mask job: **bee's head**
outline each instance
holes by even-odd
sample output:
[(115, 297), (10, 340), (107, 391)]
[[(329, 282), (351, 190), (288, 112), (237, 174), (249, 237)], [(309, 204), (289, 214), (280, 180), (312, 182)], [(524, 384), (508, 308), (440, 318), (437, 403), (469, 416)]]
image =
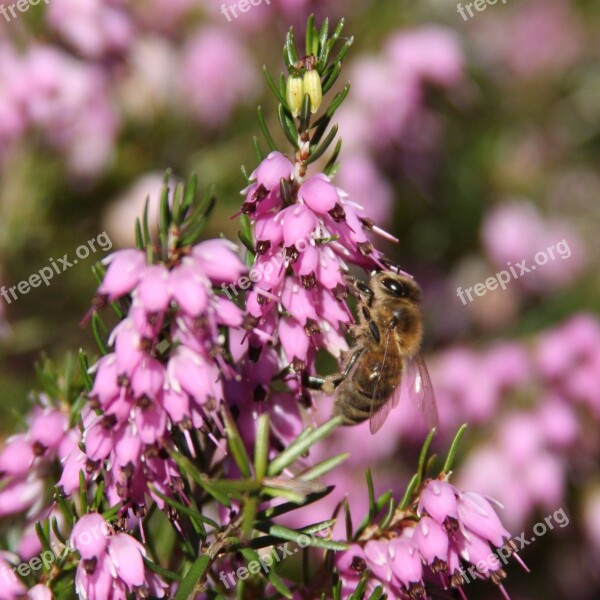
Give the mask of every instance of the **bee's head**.
[(384, 271), (375, 275), (371, 282), (371, 286), (375, 293), (385, 300), (406, 300), (412, 303), (419, 304), (422, 298), (421, 290), (417, 283), (411, 278), (400, 275), (390, 271)]

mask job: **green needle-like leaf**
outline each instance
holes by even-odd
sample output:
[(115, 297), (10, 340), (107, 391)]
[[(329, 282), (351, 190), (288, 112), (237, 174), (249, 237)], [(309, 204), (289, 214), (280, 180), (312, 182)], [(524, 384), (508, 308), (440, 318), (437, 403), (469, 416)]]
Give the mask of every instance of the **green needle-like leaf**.
[(309, 427), (303, 437), (294, 441), (269, 464), (268, 473), (272, 476), (277, 475), (303, 455), (310, 447), (331, 433), (342, 421), (341, 417), (335, 417), (314, 430)]
[(429, 433), (422, 447), (419, 458), (417, 473), (417, 478), (416, 487), (420, 486), (425, 472), (428, 451), (433, 438), (437, 432), (436, 428), (433, 428)]
[(350, 454), (348, 453), (342, 453), (323, 461), (301, 473), (297, 478), (298, 479), (304, 481), (310, 481), (318, 478), (334, 469), (340, 464), (349, 458)]
[(193, 598), (192, 594), (197, 583), (206, 573), (211, 563), (211, 558), (207, 555), (202, 555), (193, 563), (181, 582), (174, 597), (174, 600), (187, 600)]
[(459, 445), (465, 432), (468, 425), (469, 424), (465, 423), (459, 428), (453, 440), (446, 459), (442, 471), (443, 473), (447, 473), (451, 471), (456, 455)]
[(254, 460), (255, 476), (260, 481), (264, 478), (267, 472), (270, 429), (270, 423), (269, 414), (265, 412), (259, 417), (257, 425), (257, 430), (255, 446)]

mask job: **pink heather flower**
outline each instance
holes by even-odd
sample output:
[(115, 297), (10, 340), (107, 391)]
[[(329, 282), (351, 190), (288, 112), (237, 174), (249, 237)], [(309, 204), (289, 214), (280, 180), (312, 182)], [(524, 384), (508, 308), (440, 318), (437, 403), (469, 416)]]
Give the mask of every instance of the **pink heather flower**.
[(188, 41), (184, 50), (181, 78), (182, 96), (192, 112), (200, 121), (211, 126), (222, 124), (239, 104), (246, 103), (254, 96), (255, 80), (253, 70), (248, 68), (246, 59), (247, 49), (230, 34), (216, 27), (204, 27), (197, 31), (192, 39)]
[(98, 67), (77, 60), (68, 54), (50, 46), (34, 45), (21, 57), (17, 59), (20, 63), (12, 87), (13, 101), (22, 107), (29, 127), (40, 130), (49, 143), (66, 155), (72, 172), (83, 177), (93, 177), (105, 168), (112, 155), (113, 147), (119, 124), (115, 112), (108, 100), (108, 85), (104, 74)]
[(445, 522), (447, 518), (458, 519), (458, 507), (455, 487), (446, 482), (438, 480), (430, 480), (424, 488), (421, 497), (419, 505), (419, 512), (425, 511), (434, 519), (441, 524)]
[(104, 264), (108, 264), (107, 272), (98, 290), (100, 294), (106, 294), (110, 301), (131, 292), (139, 282), (142, 271), (146, 265), (146, 256), (144, 252), (140, 250), (127, 249), (115, 252), (103, 260)]
[(41, 584), (36, 585), (28, 591), (28, 598), (31, 600), (52, 600), (52, 593), (50, 589), (46, 586)]
[(46, 13), (47, 22), (83, 56), (94, 59), (105, 58), (115, 54), (120, 54), (127, 50), (133, 38), (134, 28), (129, 15), (121, 1), (102, 2), (101, 0), (89, 0), (83, 3), (72, 0), (58, 0), (49, 4)]
[(390, 541), (388, 550), (392, 569), (394, 577), (402, 587), (410, 593), (418, 594), (423, 588), (422, 580), (423, 572), (423, 567), (421, 558), (413, 541), (404, 537), (400, 537)]
[(0, 477), (7, 475), (14, 475), (21, 476), (28, 473), (33, 463), (35, 457), (31, 442), (25, 434), (21, 434), (12, 437), (7, 440), (7, 444), (0, 454)]
[(26, 588), (21, 581), (12, 570), (11, 562), (17, 565), (19, 562), (19, 558), (12, 554), (4, 551), (0, 551), (0, 597), (7, 600), (16, 600), (23, 597), (27, 592)]
[(415, 79), (429, 82), (444, 87), (454, 87), (462, 80), (464, 65), (463, 55), (459, 37), (453, 30), (440, 26), (430, 26), (397, 34), (388, 41), (386, 51), (396, 69), (401, 72), (405, 72)]
[(76, 575), (76, 590), (80, 597), (100, 600), (111, 597), (125, 597), (126, 594), (145, 587), (152, 588), (152, 596), (163, 597), (167, 586), (154, 574), (146, 570), (143, 560), (145, 553), (143, 546), (127, 533), (115, 533), (112, 527), (98, 513), (91, 513), (81, 517), (74, 527), (71, 536), (71, 546), (80, 553), (81, 558)]
[(439, 523), (430, 517), (423, 516), (415, 528), (412, 539), (425, 563), (431, 565), (435, 570), (439, 570), (442, 566), (446, 564), (448, 559), (449, 541), (447, 532)]
[(317, 174), (303, 182), (298, 191), (298, 196), (299, 200), (305, 203), (311, 210), (320, 215), (324, 215), (328, 213), (341, 203), (336, 187), (330, 182), (329, 178), (322, 174)]
[(465, 528), (498, 547), (504, 543), (505, 539), (510, 537), (509, 533), (502, 525), (494, 509), (488, 501), (480, 494), (473, 492), (464, 492), (459, 495), (458, 502), (458, 508), (459, 522)]
[(251, 174), (250, 179), (255, 180), (257, 185), (263, 187), (268, 191), (279, 189), (281, 179), (290, 180), (294, 173), (294, 164), (284, 155), (277, 151), (272, 151), (259, 165)]
[(38, 406), (28, 416), (29, 430), (25, 433), (16, 435), (8, 439), (4, 448), (0, 454), (0, 517), (27, 511), (30, 516), (36, 516), (43, 505), (46, 474), (53, 462), (63, 457), (63, 452), (67, 450), (67, 440), (72, 435), (68, 427), (68, 417), (60, 410), (49, 407), (47, 398), (42, 395), (40, 400), (44, 407)]
[(109, 533), (114, 533), (103, 517), (97, 513), (90, 513), (83, 516), (76, 522), (71, 534), (70, 539), (71, 546), (79, 552), (83, 560), (87, 560), (98, 557), (103, 554), (108, 544)]

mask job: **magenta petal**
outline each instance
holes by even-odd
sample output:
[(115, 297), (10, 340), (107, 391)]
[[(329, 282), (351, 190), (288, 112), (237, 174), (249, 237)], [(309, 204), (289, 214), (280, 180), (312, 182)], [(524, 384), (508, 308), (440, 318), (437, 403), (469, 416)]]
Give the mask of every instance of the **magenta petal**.
[(146, 264), (146, 257), (144, 252), (140, 250), (127, 249), (118, 251), (109, 256), (105, 262), (110, 263), (102, 283), (98, 288), (99, 293), (108, 295), (111, 300), (131, 292), (138, 282), (143, 269)]
[(146, 267), (143, 271), (142, 276), (137, 289), (139, 297), (145, 309), (149, 313), (155, 313), (164, 311), (168, 306), (170, 301), (169, 278), (169, 272), (164, 265), (154, 265)]
[(306, 334), (303, 327), (293, 318), (286, 317), (280, 320), (278, 331), (280, 340), (284, 350), (288, 363), (290, 363), (296, 358), (306, 362), (308, 350), (310, 346), (310, 339)]
[(31, 440), (40, 443), (46, 448), (55, 449), (59, 446), (68, 428), (68, 419), (66, 415), (58, 410), (54, 409), (45, 409), (35, 413), (30, 428), (29, 433)]
[(458, 502), (458, 513), (461, 524), (470, 531), (487, 540), (498, 547), (504, 543), (504, 539), (510, 537), (509, 532), (505, 529), (491, 504), (480, 494), (473, 492), (465, 492), (460, 495)]
[(421, 499), (419, 507), (420, 510), (425, 509), (432, 518), (442, 524), (447, 517), (458, 518), (458, 509), (455, 488), (446, 482), (438, 480), (430, 480), (425, 487), (421, 495)]
[(162, 390), (165, 378), (165, 368), (158, 360), (145, 355), (140, 364), (133, 374), (131, 382), (131, 386), (135, 396), (140, 397), (145, 396), (150, 399), (156, 398)]
[(208, 280), (202, 277), (200, 271), (196, 266), (193, 260), (185, 260), (171, 272), (171, 285), (173, 296), (177, 303), (183, 311), (190, 316), (194, 317), (198, 316), (205, 311), (208, 305), (208, 292), (209, 284)]
[(448, 557), (449, 539), (445, 529), (436, 521), (426, 516), (422, 517), (415, 529), (412, 539), (416, 545), (422, 557), (428, 564), (432, 564), (436, 559), (446, 562)]
[(19, 434), (9, 439), (6, 446), (0, 455), (0, 472), (9, 475), (23, 475), (27, 473), (33, 464), (34, 458), (33, 450), (31, 444), (26, 438), (25, 434)]
[(125, 582), (129, 591), (136, 587), (143, 585), (145, 578), (145, 571), (143, 559), (145, 552), (143, 547), (139, 542), (129, 535), (124, 533), (120, 533), (111, 538), (108, 551), (116, 576)]
[(74, 525), (70, 538), (70, 546), (78, 550), (83, 560), (99, 557), (102, 553), (103, 554), (108, 543), (108, 537), (112, 529), (102, 516), (97, 513), (90, 513), (82, 516)]
[(223, 325), (234, 328), (241, 327), (243, 320), (243, 314), (240, 308), (231, 301), (222, 297), (215, 297), (214, 302), (214, 306), (216, 314), (216, 318), (219, 325)]
[(397, 538), (390, 541), (389, 545), (390, 549), (389, 551), (394, 575), (402, 584), (408, 588), (411, 583), (417, 583), (422, 580), (423, 568), (422, 561), (412, 541), (407, 538)]
[(310, 209), (319, 214), (325, 214), (334, 208), (336, 204), (340, 202), (338, 193), (334, 185), (330, 183), (328, 178), (321, 174), (310, 178), (301, 185), (298, 191), (298, 197), (310, 207)]
[(294, 167), (292, 162), (280, 152), (273, 151), (264, 159), (251, 175), (251, 179), (256, 179), (258, 183), (262, 185), (268, 190), (278, 188), (282, 178), (287, 179), (291, 178), (294, 172)]
[(313, 211), (304, 205), (292, 205), (280, 212), (277, 217), (283, 229), (284, 243), (286, 247), (296, 246), (299, 242), (308, 244), (312, 234), (318, 223), (317, 218)]
[(367, 542), (364, 548), (364, 552), (367, 562), (369, 568), (373, 574), (384, 582), (389, 583), (392, 579), (392, 570), (388, 553), (389, 546), (388, 542), (373, 540)]
[(238, 249), (236, 245), (224, 239), (214, 239), (199, 243), (192, 249), (192, 253), (204, 275), (216, 284), (236, 282), (242, 274), (246, 272), (247, 268), (237, 254)]

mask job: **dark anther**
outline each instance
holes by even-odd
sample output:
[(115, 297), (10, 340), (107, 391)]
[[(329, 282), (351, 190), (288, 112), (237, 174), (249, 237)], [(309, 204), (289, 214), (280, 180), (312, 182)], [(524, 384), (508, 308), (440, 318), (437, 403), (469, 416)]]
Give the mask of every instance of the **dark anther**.
[(47, 448), (40, 442), (39, 441), (35, 441), (32, 446), (32, 448), (34, 456), (39, 457), (44, 455), (46, 451)]
[(267, 189), (261, 183), (255, 191), (253, 195), (253, 198), (257, 204), (258, 203), (261, 202), (268, 194), (269, 193)]
[(267, 393), (266, 389), (262, 385), (258, 385), (254, 388), (253, 393), (253, 398), (255, 402), (262, 402), (266, 399)]
[(333, 294), (336, 299), (341, 302), (341, 301), (345, 300), (348, 295), (348, 290), (345, 286), (341, 284), (337, 284), (335, 288), (333, 290)]
[(254, 346), (250, 345), (248, 353), (249, 360), (253, 362), (257, 362), (261, 354), (263, 346)]
[(117, 385), (120, 387), (128, 387), (129, 385), (129, 379), (127, 375), (126, 374), (122, 374), (117, 376)]
[(356, 245), (361, 255), (366, 256), (370, 255), (373, 251), (374, 250), (373, 245), (369, 242), (360, 242)]
[(299, 258), (299, 254), (298, 250), (294, 245), (285, 248), (285, 257), (290, 260), (290, 264), (294, 264), (298, 259)]
[(317, 283), (316, 279), (316, 275), (313, 271), (307, 275), (305, 275), (301, 276), (301, 281), (304, 288), (309, 289), (316, 287)]
[(117, 419), (116, 415), (112, 414), (107, 414), (102, 417), (101, 423), (103, 428), (107, 430), (111, 429), (117, 422)]
[(364, 228), (369, 231), (373, 231), (372, 230), (374, 226), (374, 222), (370, 219), (366, 218), (360, 218), (360, 220)]
[(255, 202), (245, 202), (242, 204), (241, 211), (244, 214), (252, 214), (256, 211), (256, 207), (257, 207)]
[(351, 569), (359, 573), (361, 573), (365, 571), (367, 567), (365, 560), (358, 556), (354, 556), (351, 563)]
[(305, 369), (306, 367), (306, 363), (300, 359), (296, 357), (295, 356), (291, 364), (291, 368), (294, 373), (298, 374), (302, 373)]
[(83, 560), (83, 566), (86, 573), (86, 574), (90, 576), (93, 575), (96, 569), (97, 564), (97, 560), (96, 556), (91, 558)]
[(304, 327), (304, 329), (307, 335), (310, 336), (321, 333), (321, 329), (317, 322), (313, 319), (307, 318), (306, 323)]
[(243, 329), (247, 330), (251, 330), (255, 328), (258, 324), (259, 322), (257, 318), (252, 315), (246, 314), (243, 321), (242, 325)]
[(333, 221), (340, 222), (345, 221), (345, 216), (346, 218), (345, 212), (341, 204), (337, 203), (336, 203), (333, 209), (332, 209), (327, 213), (335, 220)]
[(269, 240), (261, 240), (256, 242), (256, 252), (261, 255), (263, 255), (270, 249), (271, 245), (271, 241)]

